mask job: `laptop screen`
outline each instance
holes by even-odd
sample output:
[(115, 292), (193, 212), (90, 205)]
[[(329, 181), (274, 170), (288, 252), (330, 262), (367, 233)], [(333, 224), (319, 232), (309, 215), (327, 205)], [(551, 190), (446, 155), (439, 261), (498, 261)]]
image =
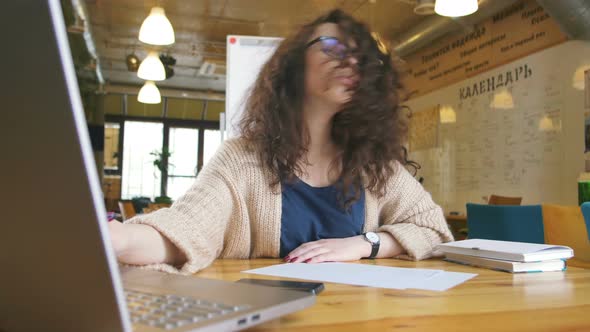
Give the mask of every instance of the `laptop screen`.
[(0, 260), (4, 273), (0, 273), (0, 282), (3, 286), (0, 300), (0, 330), (14, 331), (53, 330), (68, 331), (71, 327), (67, 321), (73, 317), (88, 323), (86, 331), (99, 330), (119, 331), (131, 328), (122, 318), (127, 313), (115, 257), (109, 244), (105, 210), (65, 28), (59, 0), (44, 1), (10, 1), (3, 4), (0, 16), (5, 28), (0, 29), (0, 35), (4, 45), (1, 64), (3, 76), (0, 91), (3, 106), (1, 126), (3, 155), (10, 157), (3, 160), (1, 200), (4, 204), (3, 215), (3, 229), (0, 233)]

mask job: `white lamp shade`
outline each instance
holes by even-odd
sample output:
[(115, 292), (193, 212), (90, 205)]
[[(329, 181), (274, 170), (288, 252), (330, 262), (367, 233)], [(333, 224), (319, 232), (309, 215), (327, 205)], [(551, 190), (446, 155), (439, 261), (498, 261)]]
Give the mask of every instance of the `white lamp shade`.
[(539, 122), (539, 126), (538, 126), (540, 131), (551, 131), (554, 129), (553, 122), (549, 117), (545, 115), (545, 116), (542, 117)]
[(157, 87), (153, 81), (146, 81), (142, 88), (140, 90), (137, 98), (139, 102), (149, 104), (157, 104), (161, 102), (161, 96), (159, 91)]
[(175, 42), (174, 30), (170, 22), (166, 16), (163, 8), (159, 7), (153, 7), (148, 17), (142, 23), (139, 33), (139, 40), (142, 42), (153, 45), (169, 45)]
[(165, 79), (166, 75), (164, 66), (158, 56), (157, 52), (150, 52), (146, 58), (142, 61), (138, 69), (137, 73), (138, 77), (145, 80), (156, 81), (160, 81)]
[(490, 104), (490, 108), (499, 109), (510, 109), (514, 108), (514, 104), (513, 97), (511, 93), (508, 89), (504, 88), (499, 91), (499, 92), (495, 93), (492, 101)]
[(590, 65), (584, 65), (577, 68), (572, 78), (572, 86), (576, 89), (580, 90), (584, 90), (585, 86), (585, 79), (586, 81), (585, 73), (586, 71), (590, 71)]
[(455, 123), (456, 121), (456, 113), (454, 109), (450, 106), (442, 106), (440, 109), (440, 122), (443, 123)]
[(435, 7), (435, 12), (441, 16), (456, 17), (465, 16), (474, 13), (478, 8), (478, 0), (436, 0)]

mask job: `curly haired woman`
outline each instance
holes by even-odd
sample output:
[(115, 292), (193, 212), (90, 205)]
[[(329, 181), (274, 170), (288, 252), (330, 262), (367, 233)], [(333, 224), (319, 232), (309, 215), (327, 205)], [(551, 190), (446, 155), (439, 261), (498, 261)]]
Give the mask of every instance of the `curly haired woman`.
[(407, 131), (401, 118), (398, 75), (389, 54), (382, 53), (366, 26), (339, 10), (334, 10), (303, 27), (293, 36), (283, 41), (276, 52), (263, 68), (251, 92), (241, 124), (241, 138), (227, 140), (200, 174), (191, 189), (170, 208), (134, 218), (124, 224), (113, 222), (109, 224), (113, 242), (119, 261), (130, 264), (143, 265), (170, 272), (193, 273), (208, 266), (217, 258), (283, 257), (285, 261), (313, 263), (328, 261), (349, 261), (364, 258), (401, 258), (417, 260), (431, 257), (437, 244), (453, 240), (441, 209), (424, 189), (403, 167), (403, 139)]

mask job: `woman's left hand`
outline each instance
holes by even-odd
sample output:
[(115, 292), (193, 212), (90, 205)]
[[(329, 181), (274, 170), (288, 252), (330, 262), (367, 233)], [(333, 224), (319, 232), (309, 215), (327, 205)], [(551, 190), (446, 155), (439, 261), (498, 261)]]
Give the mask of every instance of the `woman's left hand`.
[(324, 239), (303, 244), (288, 254), (283, 260), (287, 262), (293, 262), (316, 263), (330, 261), (350, 261), (359, 260), (364, 257), (368, 257), (371, 252), (371, 244), (364, 239), (362, 235), (352, 237), (336, 239)]

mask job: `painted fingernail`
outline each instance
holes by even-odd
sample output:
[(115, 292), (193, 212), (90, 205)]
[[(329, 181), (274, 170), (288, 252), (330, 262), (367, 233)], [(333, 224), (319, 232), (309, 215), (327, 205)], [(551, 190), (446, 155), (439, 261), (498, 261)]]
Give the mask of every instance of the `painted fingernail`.
[(304, 263), (309, 263), (312, 259), (311, 258), (306, 260), (305, 259)]
[(290, 261), (291, 257), (289, 256), (285, 256), (287, 257), (284, 257), (283, 261), (287, 262)]
[(296, 261), (297, 259), (297, 257), (295, 257), (291, 259), (290, 258), (289, 262), (292, 263)]

